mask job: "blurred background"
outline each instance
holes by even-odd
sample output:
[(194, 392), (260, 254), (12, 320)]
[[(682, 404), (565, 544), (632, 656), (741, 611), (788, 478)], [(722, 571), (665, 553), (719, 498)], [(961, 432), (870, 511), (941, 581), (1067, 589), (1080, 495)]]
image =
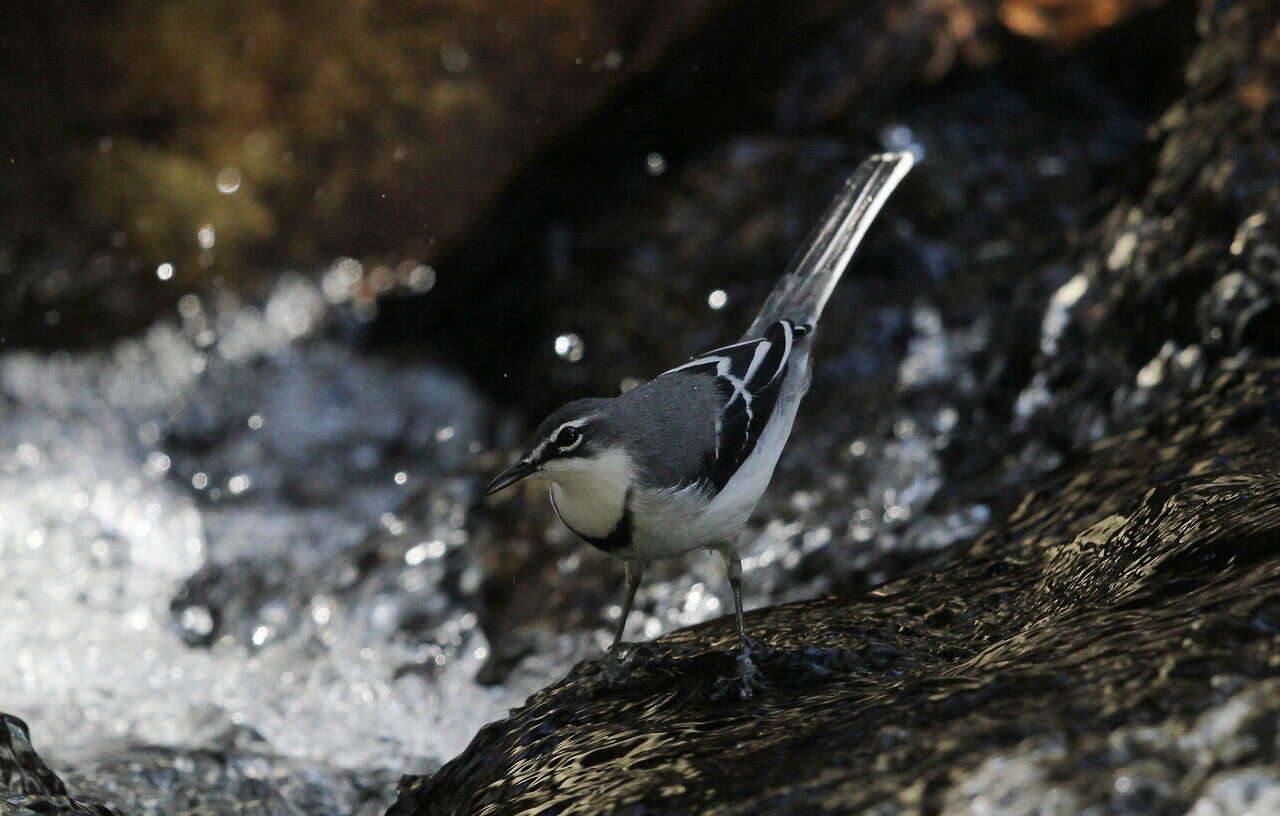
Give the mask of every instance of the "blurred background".
[[(381, 813), (401, 772), (429, 770), (459, 751), (480, 726), (600, 647), (617, 608), (621, 568), (570, 539), (535, 488), (481, 502), (480, 488), (547, 410), (572, 397), (611, 393), (740, 333), (842, 180), (868, 152), (910, 149), (921, 161), (875, 226), (827, 312), (814, 389), (746, 543), (749, 606), (864, 588), (945, 556), (1018, 498), (1017, 487), (1071, 458), (1078, 449), (1197, 384), (1223, 358), (1280, 349), (1273, 245), (1255, 214), (1273, 208), (1275, 53), (1263, 38), (1233, 51), (1195, 51), (1240, 4), (1165, 0), (926, 0), (596, 3), (579, 0), (113, 0), (10, 3), (0, 42), (0, 426), (0, 653), (0, 708), (29, 722), (36, 745), (76, 790), (136, 813), (179, 813), (257, 798), (266, 813)], [(632, 635), (646, 637), (722, 614), (726, 588), (714, 559), (698, 556), (657, 569), (643, 589)], [(1230, 115), (1196, 107), (1212, 87), (1230, 87)], [(1229, 222), (1225, 238), (1193, 226)]]

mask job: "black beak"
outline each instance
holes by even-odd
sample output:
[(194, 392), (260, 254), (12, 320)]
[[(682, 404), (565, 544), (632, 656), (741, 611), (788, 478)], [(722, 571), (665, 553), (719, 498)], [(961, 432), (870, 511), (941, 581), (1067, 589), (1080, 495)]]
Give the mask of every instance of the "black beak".
[(485, 495), (489, 495), (504, 489), (534, 473), (538, 468), (537, 464), (527, 459), (522, 458), (491, 481), (486, 489)]

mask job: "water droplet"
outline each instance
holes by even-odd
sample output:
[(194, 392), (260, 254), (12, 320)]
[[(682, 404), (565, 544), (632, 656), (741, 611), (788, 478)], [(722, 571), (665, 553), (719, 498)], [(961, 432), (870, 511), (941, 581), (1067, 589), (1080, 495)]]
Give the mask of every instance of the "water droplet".
[(216, 177), (216, 185), (219, 192), (223, 194), (230, 194), (235, 192), (240, 188), (242, 179), (240, 171), (234, 167), (224, 167), (218, 173)]
[(205, 224), (198, 229), (197, 234), (197, 240), (200, 247), (205, 250), (212, 249), (216, 241), (216, 230), (212, 224)]
[(159, 451), (154, 451), (149, 454), (144, 466), (144, 472), (153, 478), (159, 478), (168, 472), (171, 466), (171, 460), (169, 456)]
[(208, 486), (209, 480), (208, 475), (203, 472), (197, 472), (192, 476), (191, 481), (193, 487), (199, 490), (203, 490)]
[(1132, 259), (1138, 244), (1138, 236), (1132, 232), (1124, 232), (1117, 238), (1107, 259), (1107, 267), (1111, 270), (1118, 270), (1128, 265)]
[(178, 302), (178, 310), (180, 315), (185, 319), (193, 319), (202, 313), (202, 308), (200, 300), (198, 296), (194, 294), (186, 294), (181, 297)]
[(206, 607), (195, 604), (184, 609), (180, 615), (179, 622), (182, 628), (191, 634), (202, 637), (208, 635), (213, 631), (214, 623), (212, 615)]
[(604, 66), (610, 70), (616, 70), (622, 65), (623, 59), (623, 55), (621, 51), (614, 49), (606, 53), (603, 60)]
[(655, 177), (663, 174), (667, 168), (667, 161), (660, 153), (652, 152), (645, 157), (645, 169), (648, 174)]
[(468, 52), (461, 46), (454, 43), (450, 43), (441, 47), (440, 54), (441, 62), (445, 69), (451, 73), (458, 74), (465, 72), (470, 68), (472, 60)]
[(566, 333), (560, 335), (555, 339), (554, 346), (555, 353), (561, 358), (573, 364), (582, 360), (585, 352), (585, 346), (580, 336), (574, 333)]
[(174, 266), (170, 263), (162, 263), (157, 267), (156, 272), (157, 278), (162, 281), (168, 281), (173, 277), (174, 271)]
[(880, 133), (880, 141), (888, 151), (903, 151), (910, 152), (917, 161), (923, 160), (925, 155), (924, 145), (918, 140), (911, 128), (903, 124), (893, 124), (882, 129)]
[(716, 289), (711, 292), (708, 297), (708, 304), (712, 310), (721, 310), (727, 303), (727, 293), (721, 289)]
[(251, 478), (246, 474), (239, 474), (230, 478), (228, 482), (228, 490), (233, 495), (238, 495), (248, 490), (251, 485)]
[(398, 485), (403, 485), (407, 483), (408, 476), (406, 472), (402, 471), (397, 471), (394, 476), (394, 482)]
[(33, 467), (39, 464), (41, 459), (41, 454), (39, 448), (28, 442), (23, 442), (17, 448), (17, 458), (22, 465), (29, 467)]
[(355, 292), (363, 273), (363, 266), (357, 261), (347, 256), (339, 259), (323, 277), (321, 283), (321, 287), (327, 300), (333, 304), (341, 303), (350, 299)]
[(247, 418), (247, 426), (252, 430), (260, 430), (263, 426), (263, 418), (258, 414), (254, 414)]
[(408, 274), (406, 279), (406, 283), (411, 290), (416, 293), (423, 293), (432, 289), (436, 282), (436, 273), (433, 267), (426, 265), (417, 265), (412, 268)]

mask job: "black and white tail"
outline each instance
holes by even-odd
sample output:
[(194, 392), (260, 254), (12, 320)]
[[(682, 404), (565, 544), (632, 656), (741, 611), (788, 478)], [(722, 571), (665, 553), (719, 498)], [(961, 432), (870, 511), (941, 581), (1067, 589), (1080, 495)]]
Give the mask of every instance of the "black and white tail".
[(785, 319), (798, 327), (811, 327), (816, 323), (830, 295), (870, 225), (899, 183), (914, 165), (911, 153), (879, 153), (866, 159), (849, 178), (836, 196), (804, 247), (775, 287), (758, 316), (744, 335), (744, 339), (759, 337), (779, 320)]

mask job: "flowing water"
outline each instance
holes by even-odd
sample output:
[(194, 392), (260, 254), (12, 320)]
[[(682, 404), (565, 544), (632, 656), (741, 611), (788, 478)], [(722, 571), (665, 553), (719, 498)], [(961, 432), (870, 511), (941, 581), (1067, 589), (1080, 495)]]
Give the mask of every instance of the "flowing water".
[[(176, 318), (100, 353), (7, 353), (0, 358), (0, 556), (4, 566), (0, 608), (0, 709), (27, 720), (40, 753), (58, 770), (94, 766), (88, 782), (130, 813), (174, 813), (185, 794), (213, 803), (255, 777), (289, 792), (289, 779), (314, 778), (274, 813), (381, 812), (397, 775), (409, 768), (426, 768), (458, 752), (482, 723), (499, 717), (529, 689), (481, 687), (473, 678), (488, 649), (470, 605), (439, 586), (453, 572), (442, 565), (466, 544), (467, 485), (459, 486), (456, 470), (476, 454), (488, 407), (458, 376), (425, 364), (397, 365), (362, 357), (318, 331), (332, 312), (319, 287), (288, 277), (261, 307), (183, 297)], [(362, 573), (361, 556), (390, 534), (409, 541), (398, 565), (375, 577)], [(429, 619), (432, 636), (414, 641), (397, 635), (403, 619)], [(212, 751), (222, 771), (198, 782), (209, 770), (189, 752)], [(409, 529), (399, 515), (431, 498)], [(399, 669), (427, 663), (431, 674)]]

